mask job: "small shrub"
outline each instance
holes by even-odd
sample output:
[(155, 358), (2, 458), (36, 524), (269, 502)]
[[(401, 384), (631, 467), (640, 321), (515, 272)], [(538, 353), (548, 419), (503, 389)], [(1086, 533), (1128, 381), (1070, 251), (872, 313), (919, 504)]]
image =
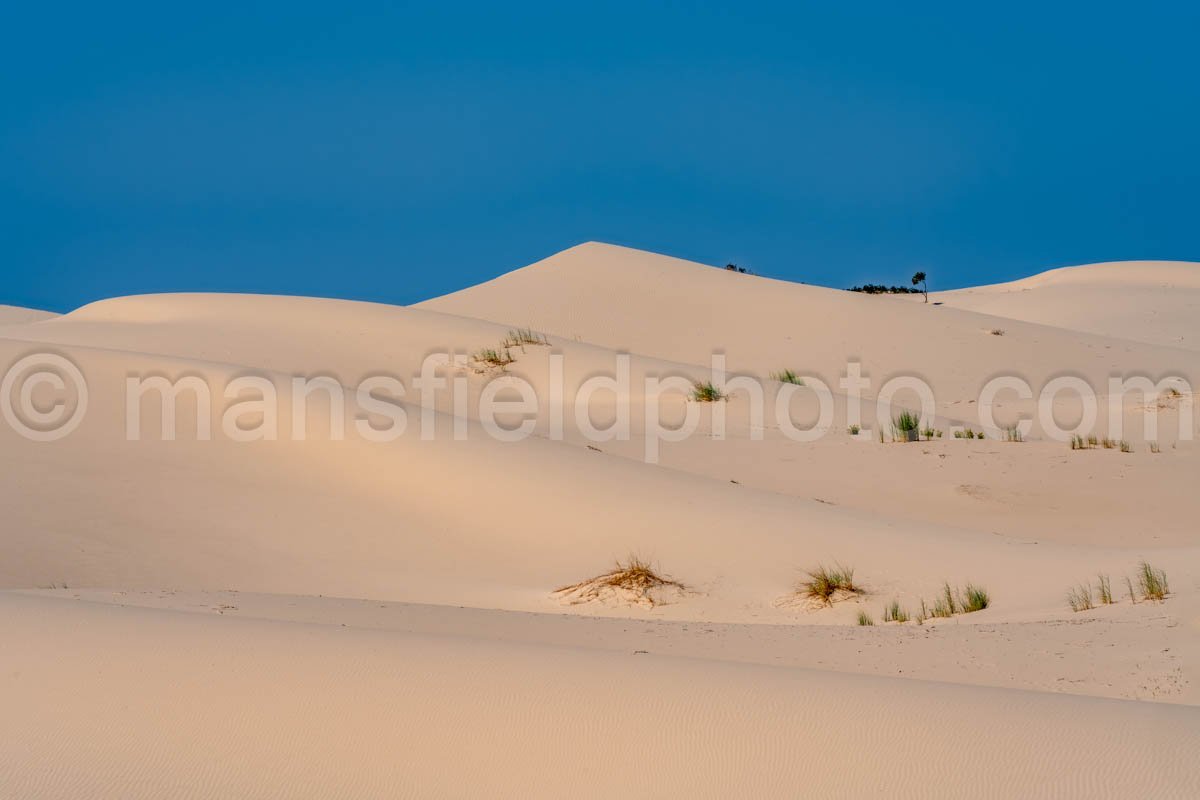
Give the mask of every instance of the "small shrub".
[(1132, 446), (1126, 440), (1121, 440), (1119, 443), (1119, 448), (1120, 452), (1125, 453), (1132, 453)]
[(874, 622), (869, 613), (864, 610), (859, 610), (857, 617), (857, 624), (860, 626), (874, 626)]
[(779, 372), (771, 373), (769, 377), (773, 380), (783, 383), (787, 383), (801, 386), (805, 385), (803, 379), (791, 369), (786, 369)]
[(854, 582), (852, 568), (835, 564), (833, 568), (827, 568), (822, 565), (807, 573), (808, 579), (801, 582), (798, 591), (801, 595), (824, 605), (831, 605), (850, 596), (864, 594), (863, 589)]
[(861, 430), (859, 425), (855, 424), (848, 427), (848, 431), (851, 436), (858, 436)]
[(884, 610), (883, 617), (883, 622), (891, 622), (904, 623), (909, 620), (909, 616), (906, 610), (901, 607), (898, 601), (894, 599)]
[(1093, 609), (1094, 607), (1090, 585), (1084, 584), (1080, 584), (1079, 586), (1071, 588), (1068, 592), (1067, 598), (1069, 606), (1073, 612), (1078, 612)]
[(940, 435), (940, 431), (930, 428), (926, 428), (921, 431), (921, 435), (924, 439), (928, 441)]
[(1114, 603), (1112, 594), (1109, 576), (1101, 573), (1098, 577), (1098, 591), (1100, 603), (1106, 605), (1110, 605)]
[(998, 329), (991, 329), (990, 331), (991, 335), (998, 336), (1005, 336), (1005, 330), (996, 328)]
[(1169, 588), (1165, 571), (1153, 567), (1143, 560), (1139, 566), (1138, 578), (1139, 588), (1144, 599), (1162, 601), (1169, 592)]
[(725, 398), (724, 394), (720, 389), (710, 382), (696, 382), (693, 386), (691, 397), (698, 402), (713, 402), (721, 400)]

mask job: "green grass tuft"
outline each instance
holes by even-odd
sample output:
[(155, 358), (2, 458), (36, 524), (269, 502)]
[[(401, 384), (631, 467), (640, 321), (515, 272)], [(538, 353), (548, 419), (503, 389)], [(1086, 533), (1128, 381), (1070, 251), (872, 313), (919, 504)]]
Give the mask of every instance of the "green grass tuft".
[(854, 569), (836, 563), (832, 569), (821, 565), (807, 573), (808, 578), (800, 583), (798, 591), (801, 595), (824, 605), (828, 605), (851, 596), (863, 594), (863, 589), (854, 582)]
[(1165, 571), (1155, 568), (1143, 560), (1139, 564), (1138, 581), (1139, 589), (1144, 599), (1162, 601), (1169, 593), (1169, 588)]
[(721, 400), (725, 398), (724, 393), (711, 382), (696, 382), (693, 386), (691, 397), (698, 402), (713, 402)]
[(860, 626), (874, 626), (875, 623), (869, 613), (864, 610), (859, 610), (857, 617), (857, 624)]
[(779, 372), (774, 372), (769, 375), (770, 379), (778, 381), (782, 383), (787, 383), (801, 386), (805, 385), (804, 381), (797, 373), (790, 369), (786, 369)]

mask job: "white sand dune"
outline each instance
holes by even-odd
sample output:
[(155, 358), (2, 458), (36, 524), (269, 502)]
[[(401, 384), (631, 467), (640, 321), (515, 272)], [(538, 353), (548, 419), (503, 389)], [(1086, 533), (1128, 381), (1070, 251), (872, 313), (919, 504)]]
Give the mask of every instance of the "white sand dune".
[(948, 306), (1011, 319), (1043, 324), (1110, 337), (1193, 350), (1200, 349), (1200, 264), (1189, 262), (1155, 261), (1131, 261), (1106, 263), (1056, 269), (1013, 282), (931, 294), (930, 299)]
[[(605, 245), (587, 244), (466, 291), (408, 308), (319, 299), (236, 295), (162, 295), (105, 300), (60, 317), (19, 318), (0, 330), (0, 364), (44, 351), (68, 357), (86, 377), (90, 401), (81, 426), (60, 442), (33, 442), (0, 425), (5, 520), (0, 585), (0, 687), (8, 730), (0, 747), (0, 794), (49, 797), (511, 795), (612, 794), (791, 796), (838, 789), (845, 796), (1196, 796), (1200, 771), (1187, 757), (1200, 736), (1200, 551), (1194, 483), (1200, 452), (1183, 440), (1160, 452), (1072, 451), (1057, 442), (939, 441), (904, 446), (849, 439), (841, 396), (834, 435), (813, 443), (791, 441), (770, 425), (754, 439), (742, 397), (729, 400), (727, 438), (712, 440), (709, 407), (694, 438), (663, 447), (661, 464), (644, 464), (640, 413), (630, 440), (588, 444), (569, 412), (562, 442), (550, 436), (545, 418), (524, 441), (496, 442), (481, 425), (478, 398), (490, 375), (460, 370), (470, 401), (458, 408), (444, 390), (430, 404), (438, 440), (421, 441), (417, 393), (406, 394), (407, 432), (386, 444), (323, 433), (330, 400), (316, 396), (307, 440), (291, 440), (292, 409), (281, 409), (278, 441), (236, 442), (221, 428), (222, 388), (239, 375), (263, 375), (285, 396), (293, 375), (329, 375), (344, 389), (383, 371), (411, 377), (430, 353), (470, 354), (526, 324), (547, 332), (550, 346), (520, 347), (509, 371), (549, 398), (551, 352), (563, 355), (568, 391), (630, 350), (633, 400), (643, 401), (642, 376), (670, 373), (702, 379), (712, 349), (723, 349), (733, 371), (813, 370), (834, 382), (848, 357), (879, 378), (908, 369), (928, 377), (938, 393), (938, 425), (970, 418), (966, 406), (986, 378), (1013, 366), (1035, 381), (1067, 371), (1102, 382), (1112, 371), (1189, 374), (1191, 352), (1159, 337), (1138, 341), (1094, 304), (1090, 329), (1010, 319), (994, 337), (996, 314), (782, 283)], [(157, 404), (141, 406), (142, 441), (128, 440), (124, 389), (129, 375), (197, 376), (213, 388), (212, 441), (196, 441), (195, 401), (182, 397), (179, 441), (160, 441)], [(552, 590), (601, 572), (630, 553), (646, 557), (690, 589), (669, 605), (565, 604)], [(913, 612), (948, 582), (986, 586), (990, 608), (921, 625), (857, 628), (859, 610), (876, 617), (893, 597)], [(788, 600), (806, 568), (851, 563), (869, 595), (821, 609)], [(1123, 584), (1143, 557), (1169, 570), (1173, 595), (1164, 603), (1128, 603)], [(1109, 574), (1122, 604), (1073, 615), (1063, 600), (1069, 586)], [(638, 654), (637, 629), (654, 623), (680, 658)], [(414, 605), (478, 608), (411, 626)], [(664, 417), (679, 419), (688, 405), (679, 397), (664, 399)], [(773, 643), (792, 628), (807, 656)], [(1174, 284), (1136, 298), (1143, 307), (1179, 290)], [(1091, 291), (1120, 296), (1128, 287), (1100, 279)]]

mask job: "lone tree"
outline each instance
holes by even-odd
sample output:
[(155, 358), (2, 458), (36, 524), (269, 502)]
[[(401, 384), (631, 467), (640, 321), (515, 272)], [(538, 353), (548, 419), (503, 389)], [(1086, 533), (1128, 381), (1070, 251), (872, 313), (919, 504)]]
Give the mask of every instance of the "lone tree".
[(924, 302), (928, 304), (928, 293), (926, 279), (926, 273), (923, 271), (917, 271), (912, 278), (912, 285), (916, 286), (921, 283), (924, 296)]

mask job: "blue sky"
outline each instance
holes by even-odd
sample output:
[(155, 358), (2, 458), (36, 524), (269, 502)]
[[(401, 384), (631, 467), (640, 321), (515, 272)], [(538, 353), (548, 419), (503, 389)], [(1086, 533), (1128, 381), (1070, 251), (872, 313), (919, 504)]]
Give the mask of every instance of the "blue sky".
[(184, 290), (291, 293), (408, 303), (483, 280), (584, 240), (611, 241), (711, 263), (738, 262), (763, 275), (835, 286), (902, 281), (923, 267), (933, 289), (999, 281), (1066, 264), (1137, 258), (1200, 259), (1200, 85), (1195, 52), (1200, 16), (1195, 3), (1089, 4), (789, 4), (625, 3), (313, 5), (294, 2), (185, 10), (170, 4), (31, 4), (8, 10), (0, 39), (0, 302), (63, 310), (109, 295)]

